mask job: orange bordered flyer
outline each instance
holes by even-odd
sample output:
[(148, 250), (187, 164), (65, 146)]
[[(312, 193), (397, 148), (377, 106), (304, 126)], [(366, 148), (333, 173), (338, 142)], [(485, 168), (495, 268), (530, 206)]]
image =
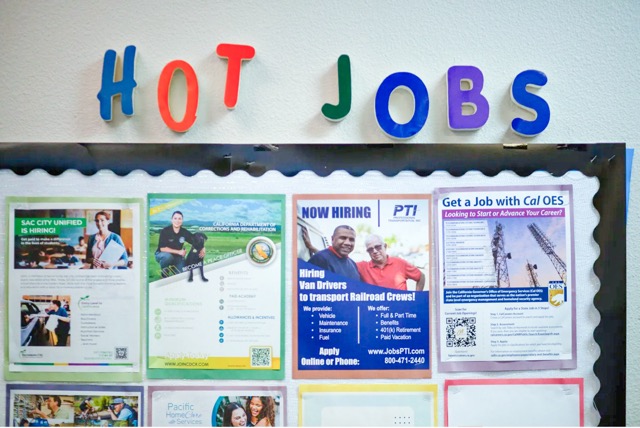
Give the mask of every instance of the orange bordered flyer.
[(293, 378), (431, 378), (430, 338), (429, 334), (431, 196), (426, 194), (384, 195), (319, 195), (293, 195), (294, 230), (293, 255)]

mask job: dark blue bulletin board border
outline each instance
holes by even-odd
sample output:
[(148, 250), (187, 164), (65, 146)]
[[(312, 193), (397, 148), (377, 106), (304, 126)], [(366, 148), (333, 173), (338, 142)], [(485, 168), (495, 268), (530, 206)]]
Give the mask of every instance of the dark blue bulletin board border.
[(492, 145), (470, 144), (436, 144), (324, 145), (258, 145), (195, 144), (15, 143), (1, 143), (0, 148), (0, 169), (10, 169), (19, 174), (25, 174), (34, 169), (43, 169), (55, 176), (71, 168), (89, 176), (102, 169), (109, 169), (119, 175), (125, 175), (134, 170), (143, 170), (154, 176), (174, 169), (189, 177), (202, 170), (210, 170), (223, 177), (236, 170), (243, 170), (254, 176), (259, 176), (270, 170), (276, 170), (287, 176), (292, 176), (303, 170), (310, 170), (323, 177), (337, 170), (344, 170), (357, 177), (370, 170), (377, 170), (389, 176), (409, 170), (424, 177), (438, 170), (445, 170), (457, 177), (471, 170), (478, 170), (490, 177), (504, 170), (511, 170), (524, 177), (538, 170), (544, 170), (559, 176), (572, 169), (599, 178), (600, 188), (594, 199), (594, 204), (600, 215), (600, 222), (593, 234), (601, 249), (600, 255), (593, 267), (602, 285), (593, 302), (601, 315), (601, 322), (593, 334), (601, 349), (601, 355), (594, 365), (594, 371), (602, 385), (594, 401), (601, 415), (601, 426), (625, 426), (626, 348), (626, 298), (625, 143), (574, 144), (558, 145), (552, 144)]

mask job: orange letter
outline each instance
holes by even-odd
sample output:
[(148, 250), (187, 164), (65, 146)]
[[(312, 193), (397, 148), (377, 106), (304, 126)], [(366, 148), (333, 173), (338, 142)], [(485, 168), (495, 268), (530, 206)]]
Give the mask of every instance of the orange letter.
[[(162, 119), (169, 128), (177, 132), (185, 132), (195, 123), (198, 103), (198, 83), (196, 75), (193, 69), (187, 62), (180, 60), (174, 60), (166, 65), (162, 71), (159, 79), (157, 95), (158, 99), (158, 105)], [(185, 76), (187, 85), (187, 104), (185, 113), (181, 122), (176, 122), (172, 117), (169, 104), (169, 92), (173, 75), (177, 69), (181, 69)]]
[(225, 90), (224, 103), (228, 109), (234, 109), (237, 104), (239, 89), (241, 64), (242, 60), (251, 60), (255, 55), (255, 49), (251, 46), (245, 45), (223, 44), (219, 44), (216, 51), (217, 55), (228, 60), (228, 66)]

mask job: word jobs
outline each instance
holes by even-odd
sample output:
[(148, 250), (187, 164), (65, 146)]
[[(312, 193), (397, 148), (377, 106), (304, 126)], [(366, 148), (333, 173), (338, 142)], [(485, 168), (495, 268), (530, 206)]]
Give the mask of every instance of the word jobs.
[[(374, 104), (376, 119), (381, 129), (392, 138), (403, 139), (411, 138), (420, 131), (426, 122), (429, 110), (429, 97), (427, 88), (420, 78), (414, 74), (406, 72), (398, 72), (390, 75), (383, 80), (377, 91)], [(490, 110), (488, 100), (481, 94), (484, 83), (484, 77), (480, 69), (475, 66), (451, 66), (447, 72), (447, 103), (449, 128), (455, 131), (469, 131), (479, 129), (487, 122)], [(535, 119), (530, 121), (516, 117), (510, 125), (514, 132), (525, 137), (532, 137), (541, 133), (550, 122), (550, 107), (544, 99), (528, 91), (528, 87), (543, 87), (547, 82), (547, 76), (539, 70), (525, 70), (518, 74), (512, 82), (511, 97), (515, 104), (535, 115)], [(350, 60), (348, 55), (341, 55), (337, 60), (338, 78), (338, 104), (325, 104), (321, 111), (326, 119), (336, 121), (344, 119), (350, 111), (352, 97)], [(397, 123), (391, 116), (389, 109), (389, 101), (392, 93), (399, 88), (404, 88), (412, 93), (414, 101), (414, 112), (412, 117), (407, 123)], [(472, 113), (466, 115), (463, 107), (469, 107)]]

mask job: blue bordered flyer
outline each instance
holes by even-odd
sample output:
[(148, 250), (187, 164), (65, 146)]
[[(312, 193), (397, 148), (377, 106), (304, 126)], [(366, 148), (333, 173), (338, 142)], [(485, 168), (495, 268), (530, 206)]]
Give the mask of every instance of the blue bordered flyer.
[(107, 198), (30, 198), (8, 197), (7, 201), (8, 221), (6, 270), (7, 280), (7, 306), (5, 378), (11, 380), (135, 381), (141, 379), (141, 211), (142, 201), (138, 199)]
[(284, 195), (150, 194), (148, 224), (148, 377), (153, 378), (216, 378), (281, 379), (283, 375), (283, 287)]
[(434, 196), (437, 209), (438, 311), (439, 368), (443, 371), (561, 369), (576, 368), (576, 291), (573, 240), (573, 190), (571, 185), (543, 186), (454, 188), (437, 189)]
[(287, 425), (286, 387), (282, 386), (166, 386), (150, 386), (148, 390), (149, 398), (149, 424), (153, 426), (205, 426), (212, 427), (245, 426), (270, 426), (274, 427)]
[(8, 384), (6, 388), (6, 426), (144, 426), (144, 406), (143, 387), (130, 385), (121, 386), (51, 384), (42, 385), (31, 384)]
[(429, 322), (431, 196), (426, 194), (360, 195), (319, 195), (293, 195), (293, 226), (296, 233), (293, 251), (293, 378), (427, 378), (431, 376)]

